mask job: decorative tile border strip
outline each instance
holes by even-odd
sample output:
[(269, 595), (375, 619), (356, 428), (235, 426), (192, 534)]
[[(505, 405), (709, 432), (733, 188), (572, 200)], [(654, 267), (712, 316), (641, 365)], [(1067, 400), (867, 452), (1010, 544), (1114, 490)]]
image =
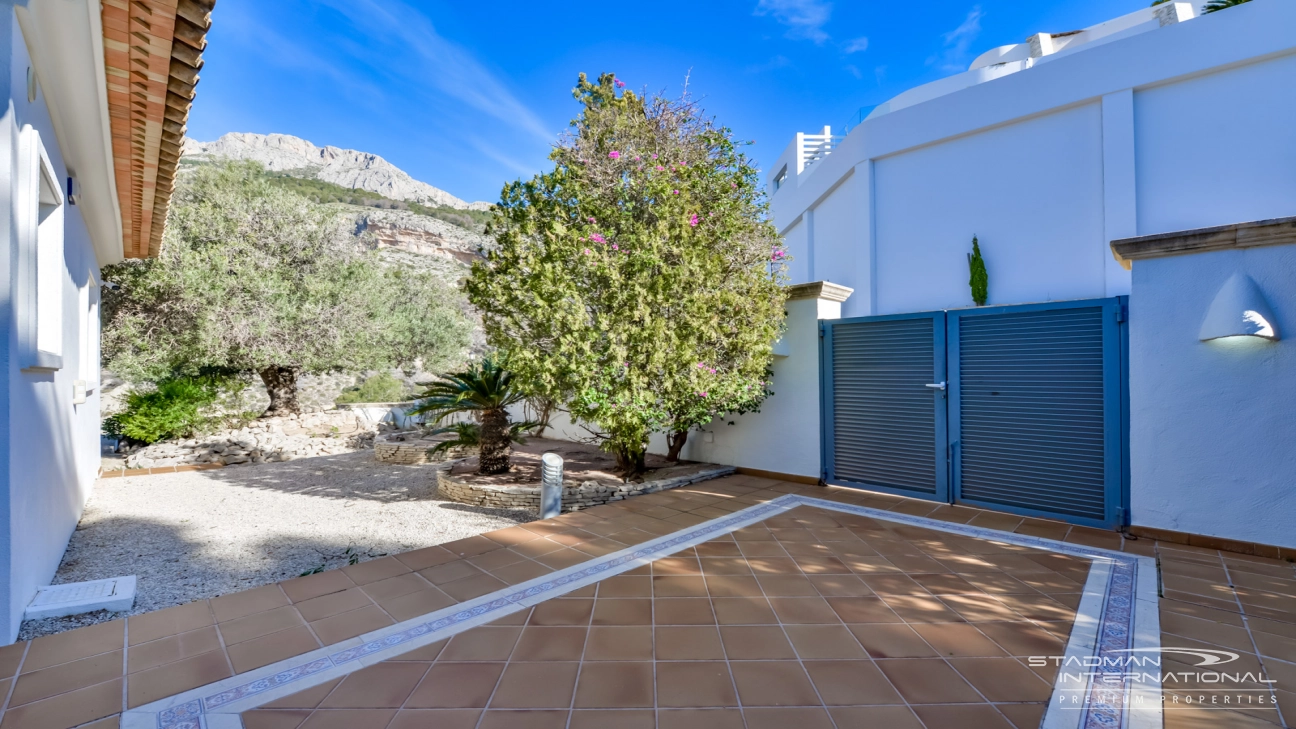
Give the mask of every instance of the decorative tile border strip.
[[(235, 729), (242, 726), (238, 714), (443, 639), (719, 536), (770, 518), (800, 506), (815, 507), (964, 536), (1087, 558), (1094, 562), (1067, 649), (1067, 656), (1100, 657), (1122, 649), (1159, 646), (1159, 628), (1143, 624), (1156, 617), (1155, 567), (1151, 559), (1118, 552), (791, 494), (680, 531), (445, 609), (134, 709), (122, 715), (121, 729)], [(1160, 726), (1159, 686), (1150, 694), (1145, 687), (1122, 684), (1088, 685), (1086, 709), (1068, 711), (1052, 700), (1042, 726), (1052, 729), (1108, 729), (1140, 726)], [(1156, 707), (1140, 713), (1140, 721), (1131, 721), (1130, 694), (1156, 696)], [(1138, 610), (1139, 603), (1151, 600), (1151, 609)], [(1060, 670), (1054, 696), (1062, 690)]]

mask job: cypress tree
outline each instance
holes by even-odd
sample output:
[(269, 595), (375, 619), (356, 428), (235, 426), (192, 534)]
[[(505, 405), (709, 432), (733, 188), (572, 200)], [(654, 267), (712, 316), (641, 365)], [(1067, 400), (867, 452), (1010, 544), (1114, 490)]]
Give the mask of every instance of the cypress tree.
[(985, 306), (988, 296), (988, 275), (977, 237), (974, 235), (972, 243), (973, 249), (972, 253), (968, 254), (968, 258), (970, 273), (970, 285), (972, 297), (977, 306)]

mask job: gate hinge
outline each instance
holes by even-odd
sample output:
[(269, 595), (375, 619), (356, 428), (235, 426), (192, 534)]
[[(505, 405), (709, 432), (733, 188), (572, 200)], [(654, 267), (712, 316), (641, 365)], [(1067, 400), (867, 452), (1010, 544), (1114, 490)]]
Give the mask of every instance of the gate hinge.
[(1127, 305), (1118, 305), (1116, 308), (1116, 321), (1119, 323), (1127, 321)]

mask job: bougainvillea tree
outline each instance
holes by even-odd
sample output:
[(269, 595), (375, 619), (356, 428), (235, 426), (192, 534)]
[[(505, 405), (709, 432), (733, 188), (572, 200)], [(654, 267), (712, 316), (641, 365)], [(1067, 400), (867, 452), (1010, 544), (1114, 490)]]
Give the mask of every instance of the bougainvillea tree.
[(726, 414), (754, 409), (769, 394), (771, 350), (783, 327), (786, 252), (770, 221), (759, 175), (727, 128), (719, 126), (690, 100), (636, 95), (610, 73), (593, 83), (582, 74), (573, 92), (583, 111), (552, 151), (553, 170), (505, 186), (490, 231), (498, 244), (475, 266), (465, 288), (480, 312), (491, 344), (509, 353), (510, 367), (535, 390), (558, 398), (615, 456), (627, 479), (642, 471), (650, 433), (667, 432), (675, 456), (690, 430)]

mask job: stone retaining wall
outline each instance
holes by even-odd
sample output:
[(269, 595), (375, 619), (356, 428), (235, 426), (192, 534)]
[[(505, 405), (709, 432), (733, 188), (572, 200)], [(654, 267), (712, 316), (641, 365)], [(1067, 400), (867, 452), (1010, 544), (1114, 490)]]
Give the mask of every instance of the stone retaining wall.
[[(714, 466), (700, 471), (671, 478), (634, 483), (623, 484), (588, 481), (583, 482), (565, 481), (562, 505), (562, 512), (576, 511), (638, 495), (670, 489), (735, 473), (733, 466)], [(538, 512), (540, 507), (540, 488), (536, 486), (505, 486), (469, 483), (449, 475), (450, 463), (437, 471), (437, 484), (440, 497), (460, 503), (477, 506)]]
[(214, 463), (228, 465), (247, 463), (280, 462), (298, 458), (345, 453), (369, 447), (376, 433), (369, 425), (359, 420), (354, 412), (344, 410), (321, 412), (253, 421), (243, 428), (177, 441), (167, 441), (123, 450), (125, 469), (142, 469)]
[(379, 461), (392, 464), (411, 465), (442, 462), (459, 459), (470, 455), (469, 450), (461, 447), (452, 448), (433, 455), (428, 452), (440, 441), (433, 439), (426, 439), (408, 434), (398, 434), (389, 436), (379, 437), (374, 444), (375, 457)]

